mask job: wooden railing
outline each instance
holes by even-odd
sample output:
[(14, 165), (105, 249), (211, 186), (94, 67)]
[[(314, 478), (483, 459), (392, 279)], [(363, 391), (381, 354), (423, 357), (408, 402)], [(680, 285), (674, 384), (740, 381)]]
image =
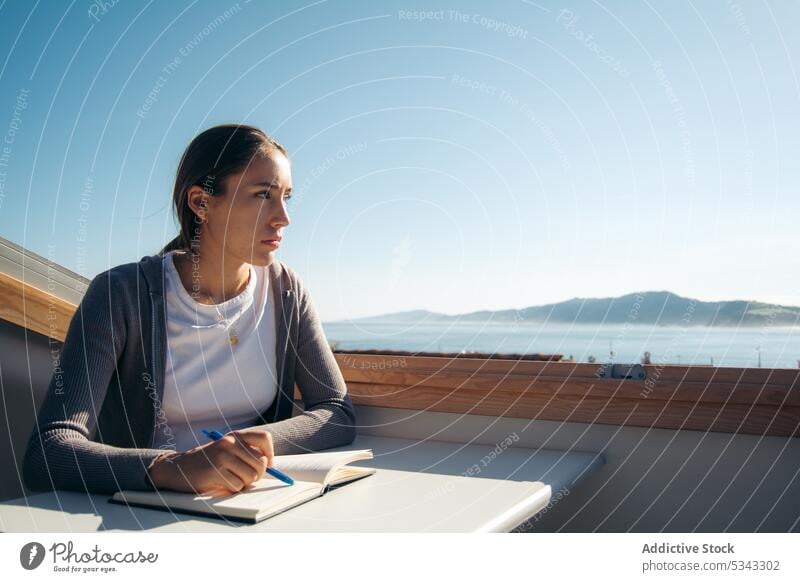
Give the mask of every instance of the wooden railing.
[[(335, 357), (343, 373), (352, 400), (359, 405), (546, 420), (761, 435), (800, 436), (800, 370), (779, 369), (723, 368), (700, 366), (644, 366), (647, 376), (645, 380), (620, 380), (596, 377), (601, 365), (553, 362), (336, 353)], [(76, 306), (6, 275), (0, 274), (0, 317), (62, 342)]]
[(69, 324), (77, 306), (54, 295), (0, 272), (0, 318), (53, 339), (63, 342), (66, 336)]
[(699, 366), (645, 366), (646, 380), (619, 380), (596, 377), (601, 365), (554, 362), (422, 357), (409, 357), (336, 354), (352, 400), (360, 405), (546, 420), (765, 435), (800, 436), (800, 370), (723, 368)]

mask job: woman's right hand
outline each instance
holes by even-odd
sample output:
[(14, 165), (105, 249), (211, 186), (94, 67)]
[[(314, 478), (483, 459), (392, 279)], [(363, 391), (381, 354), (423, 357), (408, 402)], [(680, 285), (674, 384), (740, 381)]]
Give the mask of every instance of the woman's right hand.
[(228, 433), (222, 438), (183, 452), (160, 458), (149, 468), (150, 479), (156, 488), (207, 495), (227, 495), (235, 493), (264, 477), (267, 467), (272, 467), (274, 458), (272, 439), (269, 432), (261, 430), (238, 430)]

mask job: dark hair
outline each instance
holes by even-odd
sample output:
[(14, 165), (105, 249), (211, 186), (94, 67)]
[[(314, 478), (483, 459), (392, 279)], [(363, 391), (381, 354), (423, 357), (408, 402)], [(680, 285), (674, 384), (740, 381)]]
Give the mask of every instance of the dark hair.
[(188, 204), (188, 190), (195, 185), (199, 185), (212, 196), (224, 195), (226, 178), (244, 170), (255, 156), (267, 156), (276, 149), (288, 157), (286, 150), (281, 144), (261, 130), (253, 126), (238, 124), (225, 124), (209, 128), (195, 137), (186, 149), (181, 159), (176, 175), (173, 192), (173, 205), (180, 228), (180, 233), (159, 252), (161, 256), (172, 250), (190, 250), (202, 224)]

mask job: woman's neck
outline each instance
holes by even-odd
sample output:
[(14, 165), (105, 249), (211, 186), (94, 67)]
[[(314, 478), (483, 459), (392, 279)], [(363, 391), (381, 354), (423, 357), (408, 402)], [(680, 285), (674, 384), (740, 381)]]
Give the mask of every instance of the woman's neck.
[(178, 252), (174, 254), (175, 266), (185, 289), (197, 302), (205, 304), (219, 304), (239, 295), (248, 285), (250, 273), (250, 264), (225, 256), (221, 256), (204, 250), (197, 255), (190, 252)]

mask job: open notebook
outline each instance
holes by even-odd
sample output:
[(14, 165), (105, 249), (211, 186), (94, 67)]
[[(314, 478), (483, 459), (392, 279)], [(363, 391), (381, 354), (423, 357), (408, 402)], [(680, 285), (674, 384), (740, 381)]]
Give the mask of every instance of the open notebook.
[(252, 523), (256, 523), (322, 495), (332, 487), (351, 482), (374, 473), (375, 469), (346, 466), (350, 463), (373, 458), (372, 449), (275, 456), (273, 466), (294, 479), (294, 484), (290, 486), (268, 475), (238, 493), (225, 496), (198, 495), (171, 491), (135, 491), (129, 490), (116, 492), (108, 502), (198, 515), (218, 517)]

